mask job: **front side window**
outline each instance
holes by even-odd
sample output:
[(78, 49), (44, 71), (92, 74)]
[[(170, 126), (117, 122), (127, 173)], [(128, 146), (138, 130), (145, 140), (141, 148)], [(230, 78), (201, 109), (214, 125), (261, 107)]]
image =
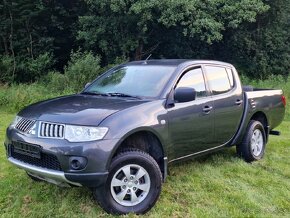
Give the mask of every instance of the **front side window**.
[(167, 83), (175, 69), (175, 67), (171, 66), (155, 66), (141, 65), (143, 66), (135, 65), (121, 67), (102, 76), (90, 85), (84, 92), (107, 93), (120, 93), (128, 95), (138, 96), (143, 97), (155, 97), (159, 96), (164, 87)]
[(227, 72), (231, 87), (234, 87), (234, 82), (233, 73), (231, 69), (227, 68), (226, 70)]
[(184, 74), (177, 84), (176, 88), (182, 87), (186, 87), (193, 88), (196, 90), (197, 94), (197, 98), (205, 97), (206, 95), (206, 89), (203, 75), (202, 70), (201, 68), (196, 68), (191, 70), (190, 70)]
[(212, 66), (206, 66), (205, 69), (206, 69), (206, 73), (209, 85), (213, 95), (216, 95), (228, 92), (229, 91), (233, 88), (232, 87), (230, 80), (231, 80), (228, 75), (228, 73), (226, 69), (222, 67)]

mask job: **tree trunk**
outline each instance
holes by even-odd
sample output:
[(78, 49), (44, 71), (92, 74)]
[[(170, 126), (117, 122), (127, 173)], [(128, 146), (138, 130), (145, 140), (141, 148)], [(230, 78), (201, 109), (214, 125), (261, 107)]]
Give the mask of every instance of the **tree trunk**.
[[(15, 74), (16, 68), (16, 63), (14, 50), (13, 37), (14, 32), (12, 31), (14, 31), (13, 26), (13, 17), (12, 12), (10, 7), (8, 7), (10, 20), (10, 37), (9, 35), (10, 48), (13, 59), (13, 68), (12, 81), (14, 81)], [(11, 6), (12, 8), (12, 3)]]
[(29, 20), (25, 21), (26, 30), (29, 38), (30, 46), (28, 47), (31, 47), (27, 50), (29, 50), (29, 54), (32, 59), (34, 59), (33, 52), (33, 42), (32, 35), (30, 31), (29, 25), (29, 21), (27, 21)]
[(4, 48), (5, 52), (5, 55), (8, 55), (9, 54), (7, 40), (5, 36), (1, 35), (1, 37), (3, 41)]
[(31, 58), (34, 59), (33, 50), (33, 42), (31, 33), (29, 33), (30, 42), (30, 46)]
[(139, 44), (135, 52), (135, 55), (134, 60), (141, 60), (142, 59), (143, 45), (143, 40), (142, 42), (140, 39)]

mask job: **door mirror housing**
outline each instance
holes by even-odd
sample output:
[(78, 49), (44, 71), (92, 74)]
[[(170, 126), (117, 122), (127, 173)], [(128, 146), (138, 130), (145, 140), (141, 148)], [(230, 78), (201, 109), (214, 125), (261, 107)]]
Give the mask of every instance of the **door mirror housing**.
[(192, 101), (196, 99), (196, 94), (197, 94), (195, 89), (194, 88), (184, 87), (180, 87), (176, 89), (175, 88), (174, 96), (174, 100), (179, 103)]
[(88, 83), (87, 82), (84, 88), (87, 88), (90, 84), (91, 86), (91, 82)]

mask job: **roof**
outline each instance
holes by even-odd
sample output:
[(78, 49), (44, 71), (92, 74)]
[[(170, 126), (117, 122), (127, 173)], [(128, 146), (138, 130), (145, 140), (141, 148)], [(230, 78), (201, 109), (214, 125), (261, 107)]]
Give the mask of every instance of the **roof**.
[(231, 64), (224, 62), (212, 60), (203, 60), (185, 59), (152, 59), (154, 60), (150, 60), (134, 61), (126, 63), (125, 65), (145, 65), (143, 64), (150, 65), (154, 65), (173, 66), (177, 66), (184, 63), (193, 64), (215, 64), (232, 66)]

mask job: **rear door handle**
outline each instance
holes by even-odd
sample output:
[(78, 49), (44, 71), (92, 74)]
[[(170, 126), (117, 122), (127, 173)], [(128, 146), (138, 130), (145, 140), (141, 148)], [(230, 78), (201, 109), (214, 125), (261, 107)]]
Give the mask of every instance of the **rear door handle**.
[(210, 113), (213, 108), (212, 106), (204, 106), (203, 111), (206, 115), (207, 114)]
[(235, 104), (237, 105), (241, 105), (243, 102), (244, 101), (239, 99), (237, 100), (236, 100)]

